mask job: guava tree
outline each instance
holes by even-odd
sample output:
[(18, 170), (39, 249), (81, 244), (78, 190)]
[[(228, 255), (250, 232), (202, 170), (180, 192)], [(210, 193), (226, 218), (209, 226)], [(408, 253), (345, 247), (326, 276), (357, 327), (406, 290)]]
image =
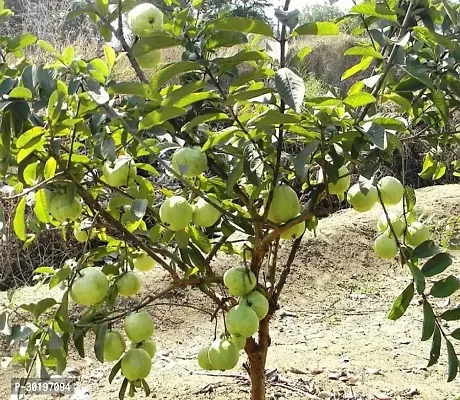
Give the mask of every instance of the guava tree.
[[(356, 34), (367, 32), (369, 38), (345, 53), (361, 60), (343, 74), (342, 80), (366, 70), (368, 78), (356, 82), (346, 93), (333, 88), (322, 98), (306, 98), (303, 79), (286, 65), (286, 45), (306, 35), (338, 35), (340, 30), (334, 22), (316, 22), (298, 26), (298, 10), (289, 10), (289, 0), (277, 15), (282, 27), (279, 37), (265, 22), (237, 17), (208, 20), (200, 11), (201, 1), (165, 0), (165, 4), (176, 8), (169, 19), (152, 5), (131, 1), (90, 0), (70, 17), (87, 13), (108, 42), (119, 41), (120, 55), (106, 45), (103, 57), (85, 61), (70, 47), (61, 52), (29, 34), (1, 38), (2, 49), (0, 170), (4, 181), (16, 191), (1, 201), (17, 201), (13, 229), (26, 248), (43, 229), (58, 229), (82, 242), (80, 258), (62, 265), (36, 267), (42, 285), (62, 287), (62, 298), (44, 298), (33, 304), (21, 304), (19, 296), (9, 293), (10, 304), (0, 313), (0, 328), (10, 343), (23, 343), (12, 361), (24, 365), (28, 377), (36, 370), (44, 378), (51, 371), (62, 372), (73, 346), (83, 356), (85, 340), (94, 340), (95, 357), (101, 362), (115, 362), (109, 381), (120, 372), (124, 377), (119, 397), (148, 389), (147, 379), (155, 352), (154, 323), (146, 308), (178, 288), (191, 287), (214, 303), (216, 328), (197, 356), (198, 367), (220, 370), (233, 369), (241, 360), (251, 379), (253, 400), (265, 400), (265, 366), (270, 343), (270, 321), (279, 307), (280, 294), (288, 281), (290, 269), (306, 230), (314, 231), (318, 217), (334, 196), (345, 200), (358, 212), (367, 212), (380, 202), (384, 211), (377, 224), (374, 248), (380, 258), (398, 258), (408, 271), (407, 286), (393, 304), (388, 318), (395, 320), (403, 315), (415, 295), (422, 299), (424, 319), (421, 340), (432, 340), (429, 365), (437, 363), (443, 341), (449, 357), (448, 381), (456, 377), (459, 366), (452, 339), (460, 339), (460, 330), (447, 331), (442, 321), (460, 320), (460, 308), (438, 313), (430, 299), (448, 297), (460, 288), (460, 281), (452, 275), (435, 278), (453, 263), (445, 248), (455, 246), (456, 229), (451, 229), (443, 250), (431, 240), (429, 228), (416, 216), (414, 189), (404, 185), (405, 170), (394, 172), (398, 176), (374, 179), (380, 165), (413, 141), (426, 141), (433, 149), (426, 155), (421, 176), (435, 180), (447, 172), (459, 175), (459, 162), (446, 167), (437, 149), (460, 144), (458, 134), (449, 127), (449, 116), (459, 107), (459, 46), (455, 36), (458, 29), (457, 13), (449, 4), (418, 1), (363, 2), (353, 8), (349, 17), (361, 22)], [(143, 286), (138, 274), (162, 267), (170, 278), (161, 292), (137, 295)], [(126, 55), (138, 77), (134, 82), (116, 78), (116, 63)], [(41, 46), (53, 61), (38, 66), (24, 56), (27, 46)], [(236, 256), (240, 264), (219, 274), (213, 262), (220, 252)], [(273, 60), (261, 49), (266, 38), (280, 42), (280, 56)], [(162, 54), (173, 48), (182, 48), (181, 61), (158, 65)], [(280, 241), (293, 243), (286, 262), (278, 261)], [(295, 144), (303, 149), (297, 154), (284, 153)], [(302, 47), (296, 57), (308, 57), (310, 48)], [(129, 307), (121, 306), (121, 298), (132, 298)], [(5, 19), (10, 13), (2, 7), (0, 17)], [(29, 315), (26, 325), (18, 316)], [(236, 48), (232, 56), (223, 48)]]

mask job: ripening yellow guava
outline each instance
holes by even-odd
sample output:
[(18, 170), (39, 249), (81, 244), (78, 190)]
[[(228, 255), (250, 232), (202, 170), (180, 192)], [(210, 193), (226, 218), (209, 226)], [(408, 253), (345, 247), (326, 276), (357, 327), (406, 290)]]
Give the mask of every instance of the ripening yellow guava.
[(269, 303), (266, 297), (260, 291), (255, 290), (240, 299), (239, 303), (247, 306), (251, 308), (257, 315), (259, 320), (262, 320), (268, 314), (269, 308)]
[[(208, 227), (213, 226), (219, 219), (222, 213), (218, 209), (214, 207), (205, 200), (203, 198), (199, 198), (197, 202), (193, 205), (193, 212), (192, 219), (194, 224), (201, 227)], [(217, 200), (210, 198), (214, 201), (218, 204)]]
[[(346, 166), (339, 167), (338, 174), (339, 178), (337, 182), (328, 182), (328, 191), (330, 194), (337, 195), (342, 194), (347, 191), (350, 186), (351, 180), (350, 172)], [(324, 183), (324, 177), (322, 169), (318, 172), (318, 183)]]
[(406, 243), (410, 246), (414, 248), (418, 246), (422, 243), (430, 239), (430, 233), (428, 227), (421, 222), (414, 222), (408, 226), (405, 237)]
[(108, 361), (111, 362), (117, 360), (121, 357), (125, 350), (126, 345), (123, 337), (120, 332), (116, 331), (111, 331), (106, 334), (104, 341), (104, 361)]
[(239, 350), (243, 350), (245, 347), (247, 340), (248, 339), (240, 336), (230, 336), (229, 340), (233, 341)]
[(152, 51), (141, 54), (136, 54), (135, 58), (141, 68), (148, 69), (152, 69), (156, 67), (161, 61), (161, 52), (157, 50)]
[(155, 265), (155, 260), (151, 257), (145, 253), (143, 253), (135, 258), (133, 262), (134, 268), (142, 272), (145, 272), (149, 271), (153, 269)]
[(77, 198), (71, 197), (65, 194), (56, 194), (52, 199), (50, 205), (50, 212), (53, 217), (57, 220), (61, 222), (68, 221), (74, 221), (78, 219), (81, 215), (82, 211), (82, 207), (80, 202)]
[(249, 270), (244, 267), (233, 267), (225, 272), (223, 279), (224, 284), (227, 288), (231, 295), (236, 296), (243, 296), (247, 294), (253, 290), (257, 282), (254, 274)]
[(210, 347), (212, 346), (208, 345), (200, 349), (197, 356), (198, 365), (203, 369), (206, 370), (213, 370), (214, 368), (209, 360), (209, 355), (208, 355)]
[(349, 204), (353, 207), (353, 209), (359, 212), (365, 212), (371, 210), (378, 201), (378, 195), (377, 190), (374, 186), (370, 186), (369, 190), (365, 193), (361, 191), (359, 183), (357, 183), (351, 186), (347, 194), (347, 200)]
[(148, 312), (144, 311), (139, 312), (130, 314), (126, 317), (124, 323), (125, 332), (130, 340), (137, 343), (150, 339), (154, 331), (154, 324), (152, 319)]
[(108, 291), (108, 281), (106, 276), (100, 269), (93, 267), (88, 267), (79, 271), (70, 289), (70, 297), (77, 304), (85, 306), (91, 306), (103, 300)]
[(160, 10), (152, 4), (148, 3), (144, 3), (136, 6), (133, 9), (129, 11), (127, 20), (129, 27), (135, 36), (144, 37), (150, 36), (156, 31), (162, 29), (163, 19), (163, 14), (161, 10)]
[(130, 156), (126, 155), (122, 155), (113, 162), (108, 160), (104, 163), (103, 168), (103, 176), (108, 185), (115, 187), (125, 186), (129, 186), (129, 184), (135, 177), (137, 173), (137, 168), (133, 160)]
[(298, 223), (282, 233), (280, 237), (285, 240), (294, 240), (300, 237), (305, 231), (305, 222), (303, 221), (299, 223)]
[[(398, 240), (402, 236), (405, 230), (406, 225), (404, 221), (403, 217), (399, 217), (392, 212), (388, 212), (389, 217), (394, 231)], [(379, 232), (383, 232), (387, 230), (387, 229), (391, 231), (386, 217), (385, 213), (382, 213), (378, 220), (377, 227)]]
[(383, 259), (389, 259), (393, 258), (397, 255), (398, 251), (398, 247), (395, 239), (391, 235), (388, 230), (380, 235), (375, 239), (373, 248), (377, 256)]
[(200, 147), (183, 147), (176, 150), (173, 154), (171, 160), (172, 166), (175, 171), (182, 176), (189, 177), (189, 178), (198, 176), (206, 170), (207, 166), (207, 158), (205, 153), (201, 151)]
[(140, 278), (135, 272), (129, 271), (121, 276), (116, 282), (117, 289), (119, 294), (126, 297), (132, 296), (136, 294), (140, 291), (142, 283)]
[(384, 205), (386, 206), (395, 205), (399, 203), (402, 199), (404, 194), (404, 188), (400, 181), (396, 178), (389, 176), (381, 178), (377, 185), (378, 189), (380, 190), (380, 194)]
[(229, 370), (234, 368), (238, 362), (239, 356), (239, 352), (234, 342), (230, 340), (226, 339), (216, 339), (212, 344), (208, 352), (208, 357), (212, 367), (217, 370)]
[(250, 337), (256, 333), (258, 329), (259, 325), (259, 319), (256, 313), (252, 308), (247, 305), (243, 303), (233, 307), (229, 311), (227, 315), (226, 321), (227, 329), (230, 334), (234, 336), (243, 337)]
[(299, 202), (297, 194), (290, 186), (286, 185), (279, 185), (274, 189), (272, 201), (267, 215), (268, 219), (276, 223), (283, 223), (288, 221), (292, 219), (299, 214)]
[(121, 371), (122, 375), (126, 377), (130, 381), (135, 381), (139, 380), (144, 379), (149, 375), (151, 368), (152, 363), (151, 359), (149, 355), (145, 350), (139, 348), (137, 349), (130, 349), (123, 357), (121, 361)]
[(153, 340), (149, 339), (142, 342), (143, 343), (138, 343), (132, 342), (130, 346), (131, 349), (138, 348), (140, 348), (146, 351), (152, 359), (155, 355), (157, 350), (156, 344)]
[(193, 210), (192, 206), (188, 203), (186, 199), (180, 196), (173, 196), (166, 199), (160, 208), (159, 212), (161, 221), (171, 230), (174, 231), (182, 230), (192, 222)]

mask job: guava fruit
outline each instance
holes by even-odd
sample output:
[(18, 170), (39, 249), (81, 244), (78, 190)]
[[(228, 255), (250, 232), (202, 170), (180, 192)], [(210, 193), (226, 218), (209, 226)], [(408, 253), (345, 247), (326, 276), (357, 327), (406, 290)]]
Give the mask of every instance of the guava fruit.
[(207, 166), (207, 158), (205, 153), (201, 151), (200, 147), (183, 147), (176, 150), (173, 154), (171, 160), (172, 166), (175, 171), (182, 176), (189, 177), (189, 178), (198, 176), (206, 170)]
[[(202, 198), (199, 198), (197, 202), (193, 205), (193, 212), (192, 219), (194, 224), (201, 227), (208, 227), (213, 226), (219, 219), (222, 213), (218, 209), (214, 207)], [(215, 202), (217, 203), (217, 199)]]
[(252, 291), (257, 283), (255, 275), (249, 270), (244, 267), (233, 267), (226, 271), (223, 278), (224, 284), (227, 288), (232, 296), (243, 296)]
[(119, 359), (124, 352), (126, 346), (125, 341), (123, 337), (120, 332), (116, 331), (111, 331), (106, 334), (104, 341), (104, 361), (110, 361), (108, 362), (114, 361)]
[(370, 186), (367, 194), (361, 191), (359, 183), (357, 183), (351, 186), (347, 194), (347, 200), (349, 204), (353, 207), (353, 209), (359, 212), (365, 212), (371, 210), (378, 201), (378, 195), (377, 190), (374, 186)]
[(282, 233), (280, 237), (285, 240), (294, 240), (300, 237), (305, 231), (305, 222), (303, 221), (299, 223), (298, 223)]
[(61, 222), (68, 221), (74, 221), (78, 219), (81, 215), (82, 211), (82, 207), (80, 202), (77, 198), (69, 196), (65, 194), (56, 194), (52, 199), (50, 205), (50, 212), (53, 217), (57, 220)]
[(240, 336), (230, 336), (230, 338), (229, 339), (234, 342), (238, 349), (239, 350), (243, 350), (245, 347), (247, 340), (248, 339)]
[(378, 182), (377, 186), (380, 192), (381, 198), (385, 206), (395, 205), (399, 203), (402, 199), (404, 194), (404, 188), (400, 181), (396, 178), (389, 176), (384, 177)]
[(259, 323), (259, 319), (255, 311), (250, 307), (244, 304), (240, 304), (235, 306), (230, 309), (227, 315), (226, 321), (227, 329), (230, 334), (234, 336), (243, 337), (250, 337), (256, 333), (258, 329)]
[(202, 347), (198, 353), (197, 358), (198, 364), (202, 369), (207, 370), (213, 370), (214, 368), (209, 360), (209, 356), (208, 354), (211, 347), (209, 344), (209, 346)]
[(377, 256), (383, 259), (389, 259), (393, 258), (397, 255), (398, 251), (398, 247), (395, 239), (391, 235), (389, 231), (386, 231), (378, 236), (375, 240), (373, 248)]
[(81, 243), (85, 243), (87, 241), (88, 235), (86, 231), (85, 230), (81, 230), (77, 228), (74, 228), (73, 232), (76, 240)]
[(121, 361), (121, 371), (123, 375), (130, 381), (135, 381), (139, 380), (144, 379), (149, 375), (151, 368), (152, 362), (150, 356), (144, 349), (130, 349), (123, 357)]
[[(330, 194), (337, 195), (342, 194), (347, 191), (350, 186), (351, 180), (350, 174), (348, 169), (345, 165), (339, 168), (338, 173), (339, 178), (337, 182), (328, 182), (328, 191)], [(318, 183), (324, 183), (324, 178), (322, 168), (318, 175)]]
[(180, 196), (173, 196), (166, 199), (160, 208), (159, 212), (161, 221), (172, 231), (177, 231), (183, 229), (187, 226), (192, 222), (193, 210), (192, 206), (188, 203), (186, 199)]
[(126, 297), (132, 296), (136, 294), (140, 291), (141, 287), (141, 280), (135, 272), (129, 271), (121, 276), (116, 282), (117, 289), (119, 294)]
[(149, 271), (153, 269), (155, 265), (155, 260), (151, 257), (145, 253), (143, 253), (135, 258), (133, 262), (134, 268), (142, 272), (145, 272)]
[(274, 188), (272, 201), (267, 215), (268, 219), (276, 223), (283, 223), (288, 221), (292, 219), (298, 215), (300, 206), (297, 194), (290, 186), (284, 185), (280, 185)]
[(113, 162), (108, 160), (104, 163), (103, 168), (103, 174), (104, 178), (108, 185), (115, 187), (125, 186), (129, 186), (130, 181), (136, 176), (137, 172), (137, 168), (133, 160), (130, 156), (126, 155), (122, 155)]
[[(389, 217), (395, 233), (398, 239), (403, 235), (406, 226), (403, 217), (399, 217), (395, 214), (391, 212), (387, 212)], [(391, 231), (385, 214), (383, 212), (379, 218), (377, 226), (379, 232), (383, 232), (387, 230), (387, 229)]]
[(209, 361), (213, 369), (220, 370), (228, 370), (234, 368), (238, 362), (239, 356), (239, 352), (234, 342), (230, 340), (226, 339), (216, 339), (212, 344), (209, 349), (208, 354)]
[(414, 248), (418, 246), (425, 241), (430, 240), (430, 233), (428, 227), (421, 222), (414, 222), (408, 226), (406, 233), (405, 240), (408, 245)]
[(88, 267), (79, 271), (70, 289), (70, 297), (77, 304), (85, 306), (91, 306), (103, 300), (108, 291), (108, 281), (106, 275), (100, 270), (94, 267)]
[(247, 306), (251, 308), (257, 315), (259, 320), (262, 320), (268, 314), (269, 308), (269, 303), (266, 297), (259, 291), (255, 290), (240, 299), (239, 303)]
[(152, 359), (155, 355), (157, 349), (156, 344), (153, 340), (149, 339), (144, 341), (139, 344), (139, 343), (132, 342), (130, 346), (131, 349), (136, 348), (140, 348), (146, 351)]
[(128, 12), (128, 25), (134, 35), (141, 37), (145, 37), (150, 36), (156, 31), (162, 29), (163, 19), (163, 14), (161, 10), (160, 10), (152, 4), (148, 3), (143, 3), (136, 6)]
[(156, 50), (154, 50), (149, 52), (141, 54), (136, 54), (135, 58), (141, 68), (148, 69), (152, 69), (154, 68), (160, 63), (161, 59), (161, 52)]
[(125, 332), (130, 340), (137, 343), (150, 339), (154, 331), (154, 324), (152, 319), (148, 312), (144, 311), (139, 312), (130, 314), (126, 317), (124, 323)]

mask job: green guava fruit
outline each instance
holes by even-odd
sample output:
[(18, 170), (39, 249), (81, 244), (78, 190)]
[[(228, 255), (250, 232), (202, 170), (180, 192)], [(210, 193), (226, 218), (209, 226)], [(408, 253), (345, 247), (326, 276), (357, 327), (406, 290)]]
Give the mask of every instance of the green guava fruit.
[(223, 278), (224, 284), (227, 288), (231, 295), (236, 296), (243, 296), (247, 294), (253, 290), (257, 282), (254, 274), (249, 270), (244, 267), (233, 267), (226, 271)]
[(404, 188), (400, 181), (396, 178), (389, 176), (384, 177), (378, 182), (377, 186), (380, 192), (381, 198), (385, 206), (395, 205), (399, 203), (402, 199), (404, 194)]
[(129, 186), (129, 184), (135, 177), (137, 173), (137, 168), (133, 160), (130, 156), (126, 155), (122, 155), (113, 162), (108, 160), (104, 163), (103, 168), (103, 176), (108, 185), (115, 187), (125, 186)]
[(357, 183), (351, 186), (347, 194), (347, 200), (349, 204), (353, 207), (353, 209), (359, 212), (365, 212), (370, 210), (374, 207), (378, 200), (378, 195), (377, 190), (374, 185), (370, 187), (367, 193), (361, 191), (359, 183)]
[[(328, 190), (330, 194), (337, 195), (342, 194), (347, 191), (350, 186), (351, 180), (350, 172), (346, 166), (339, 167), (338, 174), (339, 178), (337, 182), (328, 182)], [(321, 168), (318, 175), (318, 183), (324, 183), (324, 176)]]
[(209, 361), (213, 369), (220, 370), (229, 370), (234, 368), (238, 362), (239, 356), (239, 352), (234, 342), (230, 340), (226, 339), (216, 339), (212, 344), (209, 349), (208, 354)]
[(189, 178), (198, 176), (206, 170), (207, 166), (207, 158), (205, 153), (201, 151), (200, 147), (183, 147), (176, 150), (172, 156), (171, 160), (172, 166), (175, 171), (182, 176), (189, 177)]
[(193, 210), (192, 206), (188, 203), (186, 199), (180, 196), (173, 196), (168, 198), (167, 198), (161, 206), (159, 212), (161, 221), (172, 231), (178, 231), (183, 229), (189, 225), (192, 222)]
[(299, 223), (298, 223), (282, 233), (280, 237), (285, 240), (294, 240), (300, 237), (305, 231), (305, 222), (303, 221)]
[(269, 303), (266, 297), (259, 291), (255, 290), (240, 299), (239, 303), (247, 306), (253, 309), (253, 310), (257, 315), (259, 320), (262, 320), (268, 314), (269, 308)]
[(213, 370), (214, 368), (209, 360), (209, 356), (208, 354), (211, 347), (209, 344), (209, 346), (202, 347), (198, 353), (197, 358), (198, 364), (202, 369), (207, 370)]
[(240, 304), (230, 309), (227, 315), (226, 323), (228, 332), (232, 335), (245, 338), (250, 337), (256, 333), (258, 329), (259, 325), (259, 319), (255, 311), (250, 307), (244, 304)]
[(124, 355), (121, 361), (121, 369), (122, 375), (126, 377), (130, 381), (135, 381), (139, 380), (144, 379), (148, 376), (151, 370), (152, 361), (149, 355), (145, 350), (141, 349), (131, 349)]
[(161, 10), (160, 10), (152, 4), (148, 3), (143, 3), (136, 6), (129, 11), (127, 19), (128, 25), (134, 35), (141, 37), (146, 37), (151, 36), (155, 32), (162, 29), (163, 21), (163, 14)]
[(142, 283), (140, 278), (135, 272), (129, 271), (121, 276), (116, 282), (117, 289), (119, 294), (126, 297), (132, 296), (136, 294), (140, 291)]
[[(391, 212), (387, 212), (389, 217), (394, 231), (397, 237), (399, 238), (403, 235), (406, 226), (403, 217), (399, 217), (395, 214)], [(379, 232), (383, 232), (390, 229), (385, 213), (382, 213), (379, 218), (377, 226)]]
[(152, 69), (156, 67), (161, 61), (161, 52), (156, 50), (154, 50), (149, 52), (141, 54), (136, 54), (135, 58), (140, 67), (146, 69)]
[(297, 194), (290, 186), (284, 185), (280, 185), (274, 189), (272, 201), (267, 215), (268, 219), (276, 223), (283, 223), (288, 221), (296, 217), (299, 213), (299, 202)]
[(108, 361), (111, 362), (117, 360), (121, 357), (125, 350), (126, 345), (123, 337), (120, 332), (116, 331), (111, 331), (106, 334), (104, 341), (104, 361)]
[(406, 233), (405, 239), (407, 244), (412, 247), (415, 248), (424, 242), (430, 239), (430, 233), (428, 227), (421, 222), (414, 222), (408, 226)]
[(389, 259), (393, 258), (397, 255), (398, 251), (398, 247), (395, 239), (391, 236), (389, 231), (386, 231), (378, 236), (375, 240), (373, 248), (377, 256), (383, 259)]
[(247, 340), (248, 339), (240, 336), (230, 336), (230, 340), (234, 342), (238, 349), (239, 350), (243, 350), (245, 347)]
[(155, 260), (151, 257), (145, 253), (143, 253), (135, 258), (133, 262), (134, 268), (142, 272), (145, 272), (149, 271), (153, 269), (155, 265)]
[(87, 267), (78, 272), (70, 290), (70, 297), (77, 304), (85, 306), (90, 306), (102, 301), (107, 294), (108, 290), (108, 281), (106, 275), (100, 270), (94, 267)]
[(221, 212), (206, 201), (202, 198), (199, 198), (197, 202), (193, 205), (193, 214), (192, 219), (194, 224), (201, 227), (209, 227), (214, 225), (218, 221), (221, 216)]
[(77, 198), (71, 197), (65, 194), (58, 194), (53, 197), (50, 204), (50, 212), (53, 217), (57, 220), (61, 222), (68, 221), (74, 221), (78, 219), (81, 215), (82, 211), (82, 207), (80, 202)]
[(132, 342), (130, 346), (131, 349), (138, 348), (140, 348), (146, 351), (152, 359), (155, 355), (157, 350), (156, 344), (153, 340), (149, 339), (139, 343)]
[(84, 243), (87, 241), (88, 235), (86, 231), (85, 230), (81, 230), (75, 227), (73, 231), (75, 239), (79, 242)]
[(148, 312), (144, 311), (139, 312), (130, 314), (126, 317), (124, 323), (125, 332), (130, 340), (137, 343), (150, 339), (154, 331), (154, 324), (152, 319)]

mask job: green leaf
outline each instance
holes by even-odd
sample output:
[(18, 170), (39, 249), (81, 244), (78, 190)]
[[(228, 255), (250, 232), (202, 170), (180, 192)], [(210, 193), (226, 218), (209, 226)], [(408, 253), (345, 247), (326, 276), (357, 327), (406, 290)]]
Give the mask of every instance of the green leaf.
[(211, 249), (211, 243), (208, 237), (197, 227), (193, 226), (189, 226), (187, 229), (188, 234), (189, 232), (190, 237), (195, 244), (205, 253), (209, 253)]
[(137, 82), (118, 82), (111, 84), (108, 88), (108, 93), (112, 95), (116, 94), (133, 95), (143, 97), (154, 100), (161, 101), (161, 97), (158, 93), (154, 93), (151, 89), (149, 85), (143, 83)]
[(51, 279), (49, 283), (49, 290), (50, 290), (69, 277), (71, 273), (71, 269), (67, 266), (64, 266), (55, 273)]
[(129, 382), (127, 378), (124, 378), (124, 379), (120, 388), (118, 396), (119, 400), (124, 400), (124, 399)]
[(425, 277), (418, 267), (412, 263), (410, 261), (408, 264), (416, 285), (417, 293), (420, 294), (424, 293), (425, 289)]
[(284, 114), (274, 110), (270, 110), (263, 114), (255, 121), (254, 126), (260, 129), (269, 128), (275, 126), (300, 123), (301, 119), (300, 115), (290, 114)]
[(434, 297), (439, 298), (443, 298), (451, 296), (454, 292), (460, 288), (460, 282), (455, 276), (451, 275), (446, 278), (435, 282), (430, 291), (430, 294)]
[(12, 99), (23, 99), (30, 100), (33, 98), (32, 93), (28, 88), (22, 87), (15, 87), (8, 95), (8, 97)]
[(72, 335), (73, 341), (78, 353), (81, 358), (85, 358), (85, 350), (84, 341), (85, 333), (83, 329), (75, 329), (75, 330)]
[(380, 125), (373, 122), (367, 122), (362, 125), (362, 127), (365, 133), (369, 138), (372, 143), (381, 150), (386, 150), (388, 142), (387, 139), (387, 134), (385, 129)]
[(130, 211), (133, 216), (136, 220), (139, 220), (143, 218), (146, 212), (148, 204), (148, 201), (145, 199), (136, 199), (132, 204)]
[(460, 320), (460, 307), (454, 309), (448, 310), (444, 312), (439, 317), (447, 321)]
[(53, 350), (61, 349), (63, 347), (64, 343), (61, 337), (57, 335), (57, 334), (54, 330), (50, 328), (48, 331), (49, 336), (48, 347)]
[(378, 4), (374, 1), (366, 1), (358, 4), (351, 8), (351, 12), (355, 14), (360, 14), (366, 16), (370, 16), (375, 17), (397, 23), (397, 17), (396, 13), (383, 4)]
[(458, 27), (458, 18), (457, 11), (453, 8), (452, 7), (448, 0), (442, 0), (443, 5), (449, 18), (454, 26), (457, 27)]
[(27, 146), (33, 139), (39, 137), (44, 136), (46, 131), (41, 127), (35, 127), (21, 134), (17, 140), (16, 145), (17, 148), (20, 149)]
[(451, 331), (451, 335), (454, 339), (459, 340), (460, 340), (460, 328), (455, 329), (452, 333)]
[(56, 168), (57, 168), (57, 164), (56, 160), (52, 157), (51, 157), (46, 161), (44, 171), (44, 177), (45, 179), (49, 179), (55, 176)]
[(424, 321), (423, 319), (422, 336), (421, 341), (425, 341), (430, 339), (434, 332), (434, 330), (436, 325), (435, 316), (431, 306), (429, 302), (425, 299), (424, 300), (423, 305)]
[(208, 31), (216, 30), (225, 31), (232, 31), (248, 33), (258, 34), (270, 37), (274, 37), (273, 31), (271, 27), (267, 24), (259, 20), (254, 19), (250, 18), (238, 17), (225, 17), (208, 23), (205, 29)]
[(355, 56), (367, 56), (372, 57), (378, 59), (383, 59), (383, 57), (381, 53), (376, 50), (372, 47), (368, 46), (367, 47), (361, 46), (356, 46), (348, 49), (344, 52), (344, 55)]
[(104, 45), (104, 54), (108, 65), (110, 70), (114, 67), (116, 60), (116, 54), (113, 48), (109, 45)]
[(146, 380), (144, 379), (140, 382), (142, 382), (142, 386), (145, 394), (145, 397), (149, 397), (149, 396), (151, 392), (150, 388)]
[(308, 46), (305, 46), (298, 52), (297, 56), (299, 60), (302, 60), (312, 52), (312, 48)]
[(248, 42), (247, 36), (241, 32), (227, 31), (218, 31), (210, 36), (205, 43), (205, 49), (208, 50), (225, 47), (232, 47), (244, 43)]
[(108, 327), (108, 322), (104, 322), (98, 326), (94, 348), (95, 355), (98, 361), (102, 363), (104, 362), (104, 344), (107, 331)]
[(453, 262), (451, 255), (447, 253), (441, 253), (437, 254), (425, 263), (421, 270), (426, 277), (431, 277), (441, 273), (447, 269)]
[(161, 225), (158, 224), (154, 226), (149, 230), (149, 238), (152, 243), (157, 243), (161, 236), (162, 230), (162, 229)]
[(38, 220), (43, 223), (48, 223), (51, 221), (50, 214), (50, 208), (51, 196), (49, 190), (45, 189), (39, 189), (35, 194), (35, 199), (34, 212)]
[(295, 158), (294, 162), (294, 166), (296, 174), (298, 178), (301, 182), (305, 181), (306, 175), (306, 167), (311, 156), (317, 149), (320, 143), (317, 139), (304, 147)]
[(193, 128), (202, 124), (213, 123), (224, 121), (228, 121), (230, 119), (228, 115), (223, 113), (211, 113), (207, 114), (199, 115), (183, 126), (181, 129), (182, 132), (191, 130)]
[(189, 241), (190, 236), (189, 233), (184, 230), (180, 230), (174, 233), (174, 240), (175, 240), (177, 244), (180, 249), (185, 249), (188, 247)]
[(456, 377), (458, 373), (459, 365), (458, 357), (457, 356), (454, 348), (451, 342), (450, 341), (446, 339), (446, 343), (448, 356), (448, 377), (447, 382), (449, 382), (453, 381)]
[(388, 101), (392, 101), (397, 104), (405, 111), (411, 116), (413, 116), (413, 111), (412, 107), (411, 102), (404, 97), (401, 96), (395, 93), (388, 93), (390, 94), (385, 94), (381, 96), (381, 99), (382, 103)]
[(14, 217), (13, 224), (14, 231), (16, 235), (20, 240), (24, 241), (27, 239), (26, 234), (25, 210), (26, 204), (26, 198), (22, 197), (16, 208), (16, 209)]
[(431, 257), (439, 252), (439, 248), (435, 243), (435, 242), (431, 240), (427, 240), (415, 248), (412, 255), (413, 257), (418, 259)]
[(182, 108), (186, 107), (191, 104), (202, 101), (216, 99), (220, 99), (219, 95), (215, 93), (211, 92), (199, 92), (197, 93), (192, 93), (184, 97), (176, 102), (175, 105), (176, 108)]
[(414, 295), (414, 286), (412, 282), (411, 282), (402, 293), (398, 296), (394, 302), (391, 310), (387, 318), (391, 320), (396, 320), (403, 316), (407, 309)]
[(323, 36), (334, 35), (339, 35), (339, 29), (338, 25), (333, 22), (329, 22), (313, 22), (302, 25), (298, 27), (292, 32), (292, 36), (303, 35), (319, 35)]
[(149, 82), (149, 85), (152, 91), (158, 90), (162, 86), (168, 82), (177, 75), (182, 73), (194, 71), (201, 71), (203, 67), (194, 62), (188, 61), (183, 61), (171, 64), (156, 72), (151, 78)]
[(95, 4), (96, 8), (102, 16), (107, 16), (107, 15), (109, 12), (109, 0), (95, 0)]
[(445, 124), (447, 124), (449, 120), (449, 111), (447, 103), (445, 99), (446, 95), (439, 91), (432, 93), (433, 102), (439, 111), (443, 120)]
[(438, 326), (435, 326), (433, 337), (432, 344), (430, 352), (430, 356), (429, 361), (427, 367), (429, 367), (435, 364), (438, 360), (440, 355), (441, 343), (441, 334), (439, 329)]
[(114, 379), (118, 372), (121, 368), (121, 358), (114, 366), (111, 370), (110, 374), (108, 379), (109, 383), (112, 383), (113, 379)]
[(420, 66), (415, 67), (415, 66), (400, 65), (400, 68), (406, 72), (408, 74), (422, 83), (427, 87), (433, 91), (435, 91), (435, 89), (432, 80), (428, 74), (428, 70), (424, 67)]
[(142, 38), (137, 41), (132, 48), (133, 54), (136, 58), (137, 57), (144, 55), (153, 51), (168, 48), (177, 46), (181, 44), (180, 41), (170, 36), (160, 35)]
[(341, 78), (341, 80), (345, 80), (358, 73), (367, 70), (367, 69), (371, 64), (373, 62), (374, 58), (369, 56), (364, 56), (361, 61), (357, 64), (346, 70), (343, 74)]
[(405, 186), (404, 196), (405, 200), (405, 204), (406, 212), (409, 212), (413, 210), (416, 204), (416, 198), (415, 191), (412, 187), (408, 186)]
[(116, 147), (115, 140), (111, 137), (104, 137), (100, 144), (100, 148), (101, 154), (104, 160), (108, 160), (112, 162), (114, 162), (116, 158)]
[(185, 114), (185, 110), (181, 108), (173, 107), (160, 107), (160, 108), (146, 115), (141, 121), (139, 125), (139, 129), (148, 129), (156, 125), (160, 125), (166, 121), (170, 120), (170, 119), (178, 117)]
[(305, 84), (303, 79), (288, 68), (281, 68), (276, 72), (275, 77), (275, 86), (277, 90), (281, 97), (284, 101), (289, 107), (297, 112), (300, 112), (302, 107), (306, 91)]
[[(61, 304), (57, 313), (55, 319), (58, 325), (63, 332), (65, 332), (69, 333), (73, 331), (73, 325), (69, 317), (68, 308), (68, 291), (66, 291), (63, 296), (61, 302)], [(57, 276), (59, 274), (55, 274), (53, 278)]]
[(34, 274), (47, 274), (54, 275), (56, 271), (55, 272), (54, 268), (48, 267), (39, 267), (34, 270)]
[(356, 108), (361, 107), (368, 104), (376, 102), (377, 100), (372, 94), (365, 92), (359, 92), (361, 93), (356, 93), (349, 96), (344, 99), (343, 102), (353, 108)]

